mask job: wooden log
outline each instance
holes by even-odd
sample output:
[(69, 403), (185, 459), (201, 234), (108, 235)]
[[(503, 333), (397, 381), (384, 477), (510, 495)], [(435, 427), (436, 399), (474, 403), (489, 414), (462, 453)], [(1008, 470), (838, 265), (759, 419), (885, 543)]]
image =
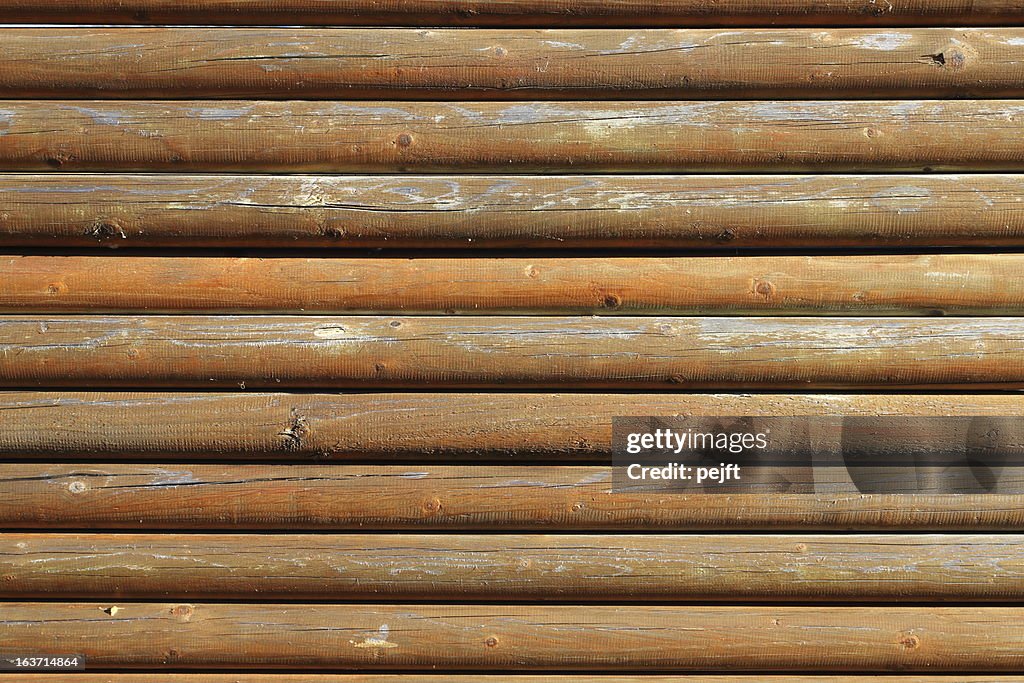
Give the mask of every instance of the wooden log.
[(298, 316), (54, 317), (0, 316), (0, 387), (262, 388), (490, 388), (494, 387), (692, 389), (891, 388), (1024, 389), (1024, 319), (1018, 318), (751, 318), (383, 317)]
[(379, 102), (152, 101), (140, 102), (82, 101), (33, 102), (0, 100), (0, 170), (137, 171), (418, 172), (446, 173), (465, 171), (508, 173), (536, 170), (554, 172), (889, 171), (1024, 171), (1024, 100), (982, 101), (619, 102), (421, 103)]
[(13, 313), (284, 313), (456, 314), (719, 315), (751, 314), (810, 315), (1000, 315), (1024, 313), (1024, 256), (1017, 254), (993, 255), (853, 256), (710, 258), (581, 258), (385, 259), (132, 257), (94, 256), (0, 256), (0, 309)]
[(346, 176), (62, 175), (0, 175), (0, 247), (97, 246), (122, 247), (371, 248), (574, 248), (655, 249), (759, 248), (1020, 247), (1024, 244), (1024, 213), (1019, 210), (1024, 178), (1018, 175), (864, 176), (574, 176), (566, 177), (490, 176)]
[(447, 600), (700, 601), (1019, 602), (1024, 601), (1024, 535), (846, 535), (634, 536), (542, 535), (538, 536), (392, 535), (0, 534), (0, 598), (21, 599), (224, 600)]
[[(129, 673), (106, 674), (80, 673), (70, 674), (55, 673), (39, 674), (19, 674), (19, 681), (30, 683), (541, 683), (538, 675), (388, 674), (218, 674), (214, 673), (188, 674), (160, 673), (133, 674)], [(672, 675), (637, 675), (543, 675), (543, 683), (950, 683), (950, 676), (902, 675), (845, 676), (841, 675)], [(983, 675), (979, 676), (956, 676), (956, 683), (1018, 683), (1015, 676)]]
[(66, 529), (355, 530), (450, 529), (475, 530), (769, 530), (922, 530), (1024, 531), (1024, 494), (862, 494), (853, 487), (835, 486), (837, 493), (692, 494), (661, 491), (612, 492), (611, 467), (502, 466), (498, 467), (298, 465), (110, 465), (0, 464), (0, 528), (46, 530)]
[(492, 0), (407, 0), (383, 3), (376, 0), (337, 0), (327, 3), (316, 0), (205, 0), (201, 3), (184, 3), (178, 0), (52, 0), (38, 4), (27, 0), (0, 0), (0, 20), (12, 23), (39, 23), (257, 25), (289, 24), (293, 25), (532, 26), (719, 26), (868, 25), (887, 26), (1024, 24), (1024, 11), (1015, 0), (866, 0), (841, 0), (825, 3), (809, 0), (780, 0), (767, 5), (759, 0), (726, 0), (710, 4), (697, 0), (510, 0), (499, 3)]
[[(73, 674), (52, 673), (42, 674), (19, 674), (19, 681), (30, 683), (541, 683), (538, 675), (386, 674), (220, 674), (212, 673), (190, 674), (158, 673), (134, 674), (129, 673), (101, 674), (77, 672)], [(815, 675), (644, 675), (640, 676), (606, 675), (543, 675), (543, 683), (950, 683), (949, 676), (908, 675), (902, 676), (873, 675), (869, 676)], [(1017, 683), (1017, 678), (1012, 676), (985, 675), (981, 676), (956, 676), (956, 683)]]
[(493, 460), (559, 462), (610, 462), (612, 451), (612, 419), (616, 416), (764, 416), (801, 415), (1024, 416), (1024, 398), (1017, 395), (696, 394), (394, 393), (317, 394), (117, 393), (62, 392), (0, 392), (0, 455), (5, 459), (47, 459), (72, 457), (91, 460), (136, 459), (175, 461), (215, 459), (260, 460), (413, 460), (428, 457), (431, 462)]
[(661, 671), (926, 671), (930, 672), (1017, 671), (1024, 665), (1024, 609), (997, 607), (723, 607), (450, 605), (381, 605), (116, 603), (8, 603), (0, 620), (0, 653), (59, 652), (83, 654), (91, 666), (117, 670), (178, 669), (430, 670)]
[(912, 97), (1019, 97), (1024, 95), (1024, 29), (921, 29), (910, 31), (848, 29), (718, 30), (612, 30), (320, 29), (270, 28), (248, 29), (6, 29), (0, 59), (0, 98), (182, 98), (519, 100), (524, 99), (758, 99)]

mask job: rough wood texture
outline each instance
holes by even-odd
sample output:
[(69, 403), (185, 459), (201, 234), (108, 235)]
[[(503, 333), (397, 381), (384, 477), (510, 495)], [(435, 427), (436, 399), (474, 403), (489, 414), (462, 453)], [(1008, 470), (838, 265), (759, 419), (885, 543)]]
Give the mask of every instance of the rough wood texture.
[(313, 29), (49, 29), (6, 29), (0, 63), (0, 97), (172, 98), (363, 99), (751, 99), (913, 97), (1017, 97), (1024, 94), (1024, 29), (921, 29), (912, 31), (843, 29), (721, 30), (619, 30)]
[(448, 670), (751, 671), (1018, 671), (1024, 664), (1024, 608), (705, 607), (333, 605), (268, 605), (115, 603), (9, 603), (0, 619), (0, 654), (59, 649), (84, 655), (92, 667), (134, 670), (171, 667), (179, 669), (308, 669)]
[(342, 176), (62, 175), (0, 175), (0, 247), (98, 246), (122, 247), (511, 248), (751, 248), (938, 247), (949, 246), (1024, 247), (1024, 175), (867, 176), (577, 176), (566, 177), (490, 176)]
[(723, 318), (445, 317), (238, 316), (100, 317), (51, 317), (1, 316), (0, 321), (0, 387), (259, 388), (490, 388), (503, 386), (552, 389), (620, 387), (650, 389), (895, 388), (1024, 388), (1024, 318), (941, 319), (885, 318)]
[(597, 26), (693, 26), (746, 25), (758, 26), (829, 25), (877, 25), (882, 26), (1024, 24), (1024, 10), (1016, 0), (843, 0), (824, 2), (817, 0), (781, 0), (767, 4), (762, 0), (726, 0), (710, 4), (702, 0), (469, 0), (331, 0), (206, 0), (202, 2), (175, 0), (48, 0), (45, 4), (28, 0), (0, 0), (0, 19), (7, 22), (44, 23), (79, 23), (276, 25), (281, 23), (307, 25), (402, 25)]
[(121, 102), (99, 101), (26, 102), (0, 100), (0, 170), (139, 171), (421, 172), (486, 171), (507, 174), (525, 171), (570, 172), (858, 171), (955, 170), (1007, 171), (1024, 170), (1024, 101), (736, 102), (568, 102), (470, 103), (193, 101), (189, 102)]
[(133, 257), (97, 256), (0, 256), (0, 309), (12, 313), (296, 313), (455, 314), (720, 315), (751, 314), (808, 315), (1000, 315), (1024, 313), (1024, 254), (994, 255), (856, 256), (806, 256), (729, 258), (564, 258), (384, 259)]
[(71, 534), (0, 534), (0, 597), (20, 599), (87, 599), (296, 600), (401, 600), (762, 601), (914, 601), (1024, 602), (1024, 535), (928, 535), (614, 536), (335, 535)]
[(213, 457), (248, 460), (375, 459), (478, 460), (483, 457), (516, 461), (570, 462), (611, 460), (611, 425), (613, 416), (733, 415), (738, 416), (814, 415), (1024, 416), (1024, 397), (1017, 395), (864, 395), (607, 394), (425, 393), (287, 394), (0, 392), (0, 454), (4, 458), (48, 458), (200, 460)]
[(689, 530), (712, 529), (761, 530), (922, 530), (1024, 531), (1024, 495), (988, 494), (862, 494), (848, 486), (843, 493), (797, 494), (780, 493), (731, 495), (652, 492), (611, 492), (611, 467), (504, 466), (500, 467), (293, 465), (98, 465), (0, 464), (0, 528), (45, 529), (378, 530), (425, 529), (450, 530)]

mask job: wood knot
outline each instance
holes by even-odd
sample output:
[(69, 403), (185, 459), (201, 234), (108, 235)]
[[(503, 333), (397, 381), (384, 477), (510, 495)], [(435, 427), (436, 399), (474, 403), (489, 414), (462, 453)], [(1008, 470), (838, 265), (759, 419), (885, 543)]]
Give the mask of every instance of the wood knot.
[(79, 494), (84, 492), (88, 489), (85, 483), (81, 481), (72, 481), (68, 486), (68, 491), (73, 494)]
[(285, 429), (277, 434), (283, 438), (283, 444), (286, 450), (299, 450), (303, 445), (305, 439), (309, 433), (308, 421), (294, 407), (291, 412), (291, 418)]
[(729, 242), (735, 239), (735, 233), (732, 229), (728, 228), (724, 228), (716, 235), (716, 239), (721, 242)]
[(498, 646), (499, 640), (495, 636), (491, 636), (484, 640), (484, 644), (489, 648), (493, 648)]
[(773, 283), (768, 280), (757, 279), (753, 281), (752, 291), (756, 294), (768, 300), (774, 296), (776, 289)]
[(423, 509), (428, 513), (435, 514), (441, 512), (442, 508), (441, 500), (435, 497), (428, 500), (423, 504)]
[(190, 605), (179, 605), (174, 607), (170, 611), (171, 615), (181, 620), (186, 622), (190, 620), (194, 612), (194, 608)]
[(525, 267), (524, 272), (527, 277), (533, 279), (537, 278), (539, 274), (539, 270), (535, 266), (532, 265)]
[(346, 231), (342, 228), (334, 226), (324, 226), (321, 230), (321, 234), (325, 237), (332, 239), (338, 239), (342, 238), (346, 235)]
[(402, 327), (403, 323), (401, 321), (395, 320), (389, 323), (389, 327), (396, 329)]
[(920, 646), (920, 639), (917, 635), (909, 634), (902, 637), (899, 642), (906, 648), (911, 650), (916, 649)]
[(68, 288), (66, 284), (62, 282), (55, 282), (47, 285), (46, 291), (50, 295), (55, 296), (60, 295), (66, 292)]
[(580, 502), (576, 502), (569, 508), (573, 512), (579, 512), (585, 509), (584, 503)]
[(101, 219), (94, 223), (88, 231), (88, 234), (100, 241), (115, 238), (126, 239), (127, 235), (124, 229), (117, 221), (110, 219)]
[(494, 49), (494, 54), (498, 57), (506, 57), (508, 54), (508, 50), (503, 47), (499, 46)]
[(796, 546), (796, 550), (798, 553), (802, 553), (806, 552), (808, 548), (806, 544), (804, 543), (798, 543)]
[(605, 308), (612, 309), (616, 309), (620, 307), (622, 303), (621, 297), (613, 293), (605, 294), (602, 300), (602, 304)]
[(403, 147), (407, 147), (411, 146), (413, 142), (413, 136), (407, 133), (401, 133), (397, 138), (396, 142), (398, 146)]

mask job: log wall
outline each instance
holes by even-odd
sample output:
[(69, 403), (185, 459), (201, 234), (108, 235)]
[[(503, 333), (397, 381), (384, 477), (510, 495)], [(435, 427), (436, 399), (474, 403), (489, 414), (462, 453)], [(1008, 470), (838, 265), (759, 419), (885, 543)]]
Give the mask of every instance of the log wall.
[[(86, 672), (0, 672), (0, 683), (697, 683), (1010, 683), (1024, 666), (1024, 470), (971, 461), (972, 490), (957, 490), (945, 470), (884, 467), (866, 476), (801, 466), (774, 469), (737, 494), (617, 486), (611, 468), (615, 417), (806, 416), (984, 417), (995, 430), (1024, 414), (1024, 4), (1007, 0), (495, 0), (89, 0), (0, 0), (0, 657), (82, 655)], [(890, 451), (908, 447), (905, 433), (878, 436)]]

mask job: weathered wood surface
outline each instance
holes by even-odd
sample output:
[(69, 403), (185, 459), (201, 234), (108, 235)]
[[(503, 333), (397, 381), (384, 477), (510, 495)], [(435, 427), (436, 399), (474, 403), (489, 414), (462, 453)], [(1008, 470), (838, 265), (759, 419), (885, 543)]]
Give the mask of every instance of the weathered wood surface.
[(705, 315), (1010, 315), (1024, 313), (1024, 254), (966, 255), (910, 256), (799, 256), (728, 258), (445, 258), (441, 259), (319, 258), (236, 258), (76, 256), (0, 256), (0, 309), (13, 313), (280, 313), (466, 314)]
[(350, 530), (704, 530), (917, 530), (1024, 531), (1024, 494), (861, 494), (852, 486), (835, 493), (695, 494), (647, 491), (612, 492), (610, 466), (454, 466), (240, 465), (112, 465), (0, 464), (0, 528), (47, 530), (61, 529)]
[(634, 30), (301, 29), (289, 28), (230, 29), (6, 29), (0, 62), (0, 98), (206, 98), (519, 100), (526, 99), (751, 99), (915, 97), (1018, 97), (1024, 94), (1024, 29), (971, 29), (865, 30), (861, 29), (699, 30), (658, 29)]
[(1007, 171), (1024, 170), (1024, 100), (938, 101), (566, 102), (470, 103), (198, 101), (184, 102), (151, 101), (141, 102), (91, 101), (32, 102), (0, 100), (0, 170), (133, 171), (419, 172), (487, 171), (508, 174), (526, 171), (566, 172), (877, 171)]
[(346, 176), (62, 175), (0, 175), (0, 247), (98, 246), (122, 247), (511, 248), (749, 248), (942, 247), (946, 246), (1017, 247), (1024, 245), (1024, 175), (872, 176), (574, 176), (568, 177), (490, 176)]
[(135, 388), (490, 388), (503, 386), (546, 389), (619, 387), (647, 389), (929, 388), (1024, 388), (1024, 318), (803, 318), (799, 317), (607, 318), (566, 317), (170, 316), (158, 317), (68, 316), (1, 316), (0, 321), (0, 387)]
[(179, 0), (56, 0), (40, 3), (29, 0), (0, 0), (0, 20), (7, 22), (42, 23), (189, 24), (263, 25), (288, 24), (313, 25), (362, 25), (571, 26), (718, 26), (871, 25), (886, 26), (1024, 24), (1024, 9), (1014, 0), (842, 0), (830, 2), (815, 0), (781, 0), (767, 4), (761, 0), (727, 0), (710, 4), (702, 0), (411, 0), (384, 2), (369, 0), (219, 0), (185, 3)]
[(3, 458), (158, 459), (181, 461), (211, 458), (249, 460), (371, 459), (378, 460), (478, 460), (482, 457), (515, 461), (575, 462), (610, 461), (612, 418), (616, 416), (681, 416), (688, 415), (757, 416), (808, 415), (1024, 416), (1024, 397), (1016, 395), (697, 394), (393, 393), (316, 394), (118, 393), (62, 392), (0, 392), (0, 454)]
[(1011, 602), (1024, 602), (1024, 535), (812, 535), (530, 536), (398, 535), (5, 534), (0, 536), (0, 597), (7, 599), (82, 599), (299, 600), (433, 600), (712, 601)]
[(61, 650), (85, 655), (90, 666), (125, 670), (166, 669), (307, 669), (448, 670), (751, 671), (926, 671), (930, 672), (1017, 671), (1024, 665), (1024, 609), (999, 607), (885, 608), (857, 607), (730, 607), (450, 605), (258, 605), (111, 602), (106, 604), (7, 603), (0, 619), (0, 653)]

